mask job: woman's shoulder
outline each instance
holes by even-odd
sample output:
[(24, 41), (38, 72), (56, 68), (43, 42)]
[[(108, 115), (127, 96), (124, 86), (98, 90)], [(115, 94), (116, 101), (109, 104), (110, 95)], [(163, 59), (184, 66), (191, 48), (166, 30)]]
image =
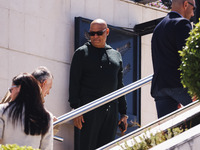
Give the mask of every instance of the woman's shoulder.
[(2, 103), (4, 104), (0, 104), (0, 112), (4, 112), (2, 111), (7, 107), (9, 103)]

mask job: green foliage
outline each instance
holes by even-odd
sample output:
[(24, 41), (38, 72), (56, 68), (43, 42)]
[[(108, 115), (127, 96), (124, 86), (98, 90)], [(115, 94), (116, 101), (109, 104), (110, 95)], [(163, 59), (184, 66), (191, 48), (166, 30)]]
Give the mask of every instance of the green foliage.
[(16, 144), (5, 144), (7, 145), (2, 145), (0, 146), (0, 150), (40, 150), (38, 149), (34, 149), (30, 146), (23, 146), (21, 147)]
[[(135, 144), (131, 147), (127, 145), (129, 144), (125, 143), (125, 145), (124, 145), (126, 150), (147, 150), (167, 140), (183, 132), (184, 130), (178, 127), (172, 129), (168, 129), (166, 132), (160, 131), (162, 132), (157, 132), (155, 135), (151, 133), (149, 137), (147, 134), (147, 132), (145, 132), (145, 134), (141, 137), (140, 135), (139, 139), (140, 137), (140, 142), (136, 141), (135, 137), (134, 139), (133, 137), (134, 143)], [(123, 149), (125, 148), (121, 146), (122, 150)]]
[(200, 98), (200, 22), (196, 24), (194, 29), (190, 32), (190, 36), (188, 38), (186, 42), (186, 45), (182, 51), (179, 51), (181, 58), (182, 63), (181, 63), (180, 67), (181, 73), (181, 81), (184, 87), (187, 87), (191, 96), (195, 96), (198, 98)]

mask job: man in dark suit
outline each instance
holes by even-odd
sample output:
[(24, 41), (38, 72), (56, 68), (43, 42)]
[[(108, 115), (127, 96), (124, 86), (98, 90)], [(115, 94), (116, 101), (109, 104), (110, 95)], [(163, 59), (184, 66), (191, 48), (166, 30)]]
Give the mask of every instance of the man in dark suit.
[(194, 0), (172, 0), (172, 10), (156, 27), (153, 34), (152, 39), (152, 56), (154, 73), (152, 82), (151, 93), (152, 97), (155, 99), (158, 116), (159, 118), (177, 109), (178, 104), (186, 105), (192, 102), (191, 98), (187, 92), (187, 89), (183, 88), (182, 84), (181, 84), (179, 67), (181, 62), (180, 57), (178, 51), (182, 49), (189, 35), (189, 33), (192, 28), (191, 24), (189, 20), (194, 14), (194, 9), (196, 8)]

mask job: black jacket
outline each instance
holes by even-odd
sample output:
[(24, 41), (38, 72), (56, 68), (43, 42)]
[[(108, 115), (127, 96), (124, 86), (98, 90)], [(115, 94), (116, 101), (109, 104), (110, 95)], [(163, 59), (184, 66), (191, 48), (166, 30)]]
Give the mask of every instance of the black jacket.
[(154, 73), (152, 82), (152, 86), (151, 93), (153, 97), (155, 92), (163, 88), (175, 88), (182, 87), (182, 85), (180, 79), (180, 72), (178, 69), (180, 65), (181, 61), (178, 51), (182, 49), (184, 45), (185, 47), (186, 40), (192, 27), (190, 21), (184, 18), (179, 14), (176, 12), (170, 12), (156, 27), (153, 34), (152, 39), (152, 56)]
[[(71, 108), (76, 108), (83, 105), (88, 103), (114, 91), (122, 87), (123, 87), (122, 77), (123, 75), (122, 60), (121, 56), (119, 52), (113, 49), (108, 45), (105, 46), (105, 48), (96, 48), (89, 42), (88, 42), (77, 49), (74, 54), (71, 65), (70, 72), (69, 100)], [(122, 114), (126, 114), (126, 101), (124, 96), (118, 99), (119, 107), (119, 112)]]

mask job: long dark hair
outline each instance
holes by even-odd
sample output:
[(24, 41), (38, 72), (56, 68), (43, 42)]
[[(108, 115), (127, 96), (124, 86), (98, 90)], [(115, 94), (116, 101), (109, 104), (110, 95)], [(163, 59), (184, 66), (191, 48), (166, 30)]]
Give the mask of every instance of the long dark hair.
[[(9, 103), (9, 104), (4, 111), (4, 114), (9, 109), (9, 113), (8, 117), (12, 120), (13, 125), (17, 125), (15, 124), (20, 120), (21, 124), (23, 121), (24, 125), (24, 132), (28, 135), (38, 135), (42, 134), (43, 135), (47, 132), (49, 128), (50, 116), (49, 114), (44, 108), (42, 101), (40, 89), (38, 85), (37, 80), (31, 75), (27, 73), (23, 73), (13, 78), (12, 83), (13, 81), (13, 85), (19, 86), (20, 85), (21, 86), (20, 91), (17, 96), (15, 100)], [(24, 112), (24, 118), (21, 117)]]

